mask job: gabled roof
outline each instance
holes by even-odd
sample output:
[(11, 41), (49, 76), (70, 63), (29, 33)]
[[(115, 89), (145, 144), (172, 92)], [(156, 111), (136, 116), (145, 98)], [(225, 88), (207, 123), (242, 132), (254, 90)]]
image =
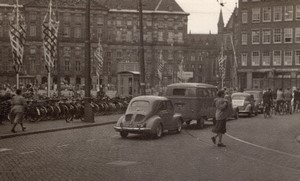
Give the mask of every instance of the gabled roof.
[[(156, 11), (169, 11), (180, 12), (184, 12), (183, 10), (178, 4), (175, 0), (142, 0), (143, 8), (143, 10)], [(106, 6), (110, 9), (120, 9), (133, 10), (137, 10), (138, 8), (138, 0), (94, 0), (100, 3), (98, 4), (102, 4)]]
[[(61, 7), (64, 8), (85, 8), (86, 6), (86, 1), (88, 0), (73, 0), (75, 1), (67, 0), (53, 0), (52, 3), (53, 3), (53, 7), (55, 7), (57, 2), (57, 5), (60, 9)], [(34, 7), (38, 6), (39, 7), (48, 7), (49, 3), (49, 0), (31, 0), (31, 1), (25, 4), (25, 6), (30, 7), (30, 6)], [(90, 2), (91, 6), (90, 5), (91, 9), (97, 9), (108, 10), (108, 8), (99, 3), (95, 0), (91, 0)]]
[[(143, 10), (150, 11), (155, 11), (174, 12), (178, 12), (185, 13), (184, 11), (175, 0), (142, 0), (143, 8)], [(138, 1), (140, 0), (91, 0), (91, 7), (103, 7), (100, 9), (110, 9), (131, 10), (138, 10)], [(32, 6), (40, 6), (47, 7), (49, 3), (49, 0), (19, 0), (19, 4), (21, 5)], [(59, 2), (59, 7), (64, 6), (72, 7), (72, 6), (76, 7), (75, 5), (79, 6), (81, 7), (85, 5), (86, 1), (87, 0), (78, 0), (74, 1), (68, 0), (57, 0), (58, 4)], [(0, 4), (8, 4), (12, 5), (16, 3), (16, 1), (14, 0), (0, 0)], [(53, 4), (55, 7), (56, 3), (56, 0), (53, 0)]]
[[(0, 4), (7, 4), (12, 5), (16, 4), (16, 0), (0, 0)], [(23, 5), (33, 0), (19, 0), (19, 4), (22, 5)]]

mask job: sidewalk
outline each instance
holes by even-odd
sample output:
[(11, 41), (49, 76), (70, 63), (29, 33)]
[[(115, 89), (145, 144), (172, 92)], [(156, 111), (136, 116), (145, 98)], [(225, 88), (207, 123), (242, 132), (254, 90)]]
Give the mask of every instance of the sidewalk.
[(24, 126), (26, 127), (26, 131), (23, 132), (20, 125), (17, 125), (16, 129), (17, 133), (12, 133), (11, 131), (12, 125), (7, 121), (0, 125), (0, 140), (5, 138), (9, 138), (19, 136), (34, 134), (50, 132), (65, 130), (71, 129), (75, 129), (87, 127), (98, 126), (110, 124), (115, 124), (117, 121), (121, 116), (122, 115), (119, 114), (115, 115), (95, 116), (95, 122), (93, 123), (82, 122), (82, 121), (76, 119), (68, 123), (65, 122), (67, 121), (61, 120), (46, 121), (36, 122), (29, 122), (25, 121)]

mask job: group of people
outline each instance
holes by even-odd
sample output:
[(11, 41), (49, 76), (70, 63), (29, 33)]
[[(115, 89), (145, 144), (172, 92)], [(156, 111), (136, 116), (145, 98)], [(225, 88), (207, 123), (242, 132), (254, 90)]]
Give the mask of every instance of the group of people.
[[(214, 103), (215, 108), (216, 106), (216, 111), (215, 115), (216, 123), (212, 130), (212, 132), (216, 134), (215, 136), (211, 137), (212, 142), (218, 146), (219, 147), (223, 147), (227, 146), (222, 142), (223, 133), (224, 135), (226, 132), (226, 122), (227, 120), (230, 116), (232, 112), (232, 104), (230, 98), (230, 96), (226, 90), (219, 90), (217, 93), (217, 98), (215, 98)], [(289, 109), (293, 108), (293, 110), (295, 110), (297, 103), (299, 107), (300, 105), (300, 92), (299, 88), (292, 91), (288, 87), (286, 90), (278, 89), (275, 93), (270, 89), (265, 90), (263, 93), (263, 104), (268, 107), (270, 108), (273, 104), (275, 101), (276, 105), (276, 109), (278, 112), (279, 105), (284, 102), (286, 102), (289, 107), (287, 108)]]
[(284, 90), (281, 88), (276, 91), (277, 92), (273, 91), (269, 88), (270, 89), (265, 90), (263, 94), (263, 101), (264, 107), (265, 105), (268, 111), (275, 102), (276, 111), (278, 112), (279, 110), (279, 106), (286, 102), (288, 110), (291, 114), (293, 112), (291, 111), (296, 109), (296, 105), (300, 103), (300, 92), (299, 88), (295, 89), (292, 92), (289, 87), (285, 90)]

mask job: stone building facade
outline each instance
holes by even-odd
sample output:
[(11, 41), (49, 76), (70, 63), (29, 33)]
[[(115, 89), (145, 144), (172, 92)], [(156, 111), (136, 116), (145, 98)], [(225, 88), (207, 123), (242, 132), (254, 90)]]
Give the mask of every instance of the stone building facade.
[[(147, 87), (152, 87), (158, 84), (157, 67), (161, 52), (165, 63), (162, 82), (164, 86), (179, 81), (177, 77), (178, 66), (183, 57), (184, 60), (184, 71), (194, 71), (194, 77), (188, 81), (204, 82), (216, 84), (215, 64), (218, 53), (217, 47), (220, 47), (217, 35), (209, 34), (205, 35), (189, 34), (187, 32), (188, 13), (184, 12), (175, 0), (154, 0), (150, 1), (143, 1), (143, 19), (144, 37), (145, 63)], [(101, 76), (103, 84), (117, 85), (117, 74), (119, 71), (139, 69), (139, 18), (137, 6), (137, 0), (91, 0), (91, 41), (92, 53), (91, 58), (94, 59), (93, 53), (97, 46), (98, 40), (101, 39), (101, 43), (104, 51), (104, 70)], [(53, 0), (53, 10), (58, 12), (59, 24), (59, 56), (62, 83), (81, 85), (84, 84), (85, 48), (85, 5), (86, 1), (82, 0)], [(43, 56), (42, 38), (41, 25), (45, 14), (48, 10), (48, 0), (33, 1), (31, 0), (23, 0), (21, 10), (25, 15), (27, 30), (27, 37), (22, 75), (30, 75), (36, 77), (36, 83), (42, 84), (47, 82), (47, 73)], [(11, 62), (11, 56), (9, 39), (8, 34), (8, 19), (12, 10), (12, 6), (7, 6), (7, 4), (13, 5), (14, 1), (8, 0), (0, 0), (0, 42), (0, 59), (1, 65), (6, 65), (0, 67), (0, 73), (6, 78), (1, 81), (8, 81), (14, 74)], [(92, 81), (93, 85), (97, 85), (97, 79), (94, 66), (92, 62)], [(55, 68), (52, 73), (52, 82), (57, 83), (57, 73)]]

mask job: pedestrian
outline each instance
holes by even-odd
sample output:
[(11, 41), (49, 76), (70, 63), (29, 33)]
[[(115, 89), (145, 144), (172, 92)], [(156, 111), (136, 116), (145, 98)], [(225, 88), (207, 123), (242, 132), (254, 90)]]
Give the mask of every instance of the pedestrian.
[(11, 104), (12, 106), (9, 117), (12, 123), (13, 123), (13, 128), (12, 126), (11, 132), (16, 133), (15, 128), (19, 123), (21, 126), (23, 131), (25, 131), (26, 127), (23, 126), (23, 120), (25, 108), (27, 105), (25, 98), (21, 95), (22, 93), (21, 89), (18, 89), (16, 90), (16, 94), (13, 98), (12, 96)]
[(287, 105), (287, 111), (289, 112), (286, 112), (292, 114), (292, 102), (291, 104), (293, 96), (292, 95), (292, 91), (291, 93), (290, 88), (287, 88), (284, 92), (284, 99)]
[(212, 130), (213, 133), (216, 133), (216, 136), (211, 137), (212, 140), (215, 145), (216, 143), (216, 139), (219, 138), (217, 146), (219, 147), (223, 147), (227, 146), (223, 144), (222, 139), (224, 133), (225, 135), (226, 131), (226, 122), (228, 117), (231, 112), (230, 106), (232, 106), (228, 100), (224, 98), (225, 94), (224, 90), (221, 90), (217, 92), (217, 98), (215, 98), (214, 103), (215, 108), (216, 106), (216, 111), (215, 115), (216, 123), (213, 129)]

